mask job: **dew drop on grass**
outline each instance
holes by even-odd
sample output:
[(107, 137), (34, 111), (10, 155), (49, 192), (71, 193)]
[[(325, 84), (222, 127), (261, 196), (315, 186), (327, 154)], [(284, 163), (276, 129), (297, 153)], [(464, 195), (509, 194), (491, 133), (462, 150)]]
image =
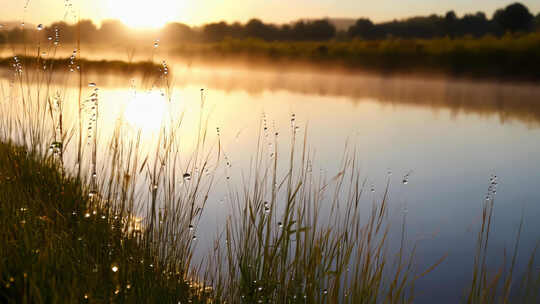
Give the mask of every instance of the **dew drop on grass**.
[(188, 173), (184, 173), (183, 175), (183, 179), (186, 180), (190, 180), (191, 179), (191, 175)]
[(283, 226), (282, 222), (278, 222), (278, 227), (280, 228), (284, 227)]
[(37, 30), (39, 31), (43, 30), (43, 24), (39, 24), (38, 26), (37, 24)]
[(87, 85), (90, 87), (96, 87), (96, 83), (92, 82), (91, 82)]
[(190, 224), (188, 227), (190, 231), (193, 231), (194, 230), (194, 226)]
[(117, 265), (113, 265), (111, 268), (111, 269), (113, 272), (117, 272), (119, 269)]
[(193, 236), (192, 239), (193, 240), (195, 241), (197, 238), (196, 236)]

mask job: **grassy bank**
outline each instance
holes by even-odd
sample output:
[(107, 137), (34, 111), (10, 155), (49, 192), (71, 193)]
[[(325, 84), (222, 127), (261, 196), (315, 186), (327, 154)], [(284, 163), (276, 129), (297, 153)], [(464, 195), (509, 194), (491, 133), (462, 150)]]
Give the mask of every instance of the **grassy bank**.
[(267, 42), (259, 40), (228, 40), (218, 43), (184, 44), (174, 49), (173, 54), (189, 57), (232, 58), (243, 56), (308, 63), (337, 66), (386, 73), (405, 73), (410, 74), (435, 73), (453, 76), (499, 78), (517, 80), (523, 79), (532, 80), (540, 80), (540, 32), (520, 35), (507, 35), (502, 37), (464, 38), (451, 39), (447, 38), (426, 40), (420, 39), (390, 39), (378, 41), (284, 42)]
[(0, 58), (0, 67), (7, 68), (17, 68), (17, 66), (33, 69), (51, 70), (67, 72), (74, 72), (82, 69), (86, 72), (113, 73), (124, 74), (129, 74), (136, 73), (143, 74), (147, 76), (157, 76), (163, 73), (164, 66), (155, 63), (151, 61), (129, 62), (120, 60), (93, 60), (69, 58), (52, 58), (32, 56), (23, 56), (20, 55), (7, 58)]
[(195, 301), (194, 291), (184, 280), (183, 273), (163, 270), (163, 264), (147, 248), (146, 241), (136, 227), (125, 234), (125, 219), (115, 215), (114, 208), (100, 204), (94, 204), (79, 183), (74, 179), (63, 175), (51, 160), (12, 145), (0, 143), (0, 265), (0, 303), (171, 303)]

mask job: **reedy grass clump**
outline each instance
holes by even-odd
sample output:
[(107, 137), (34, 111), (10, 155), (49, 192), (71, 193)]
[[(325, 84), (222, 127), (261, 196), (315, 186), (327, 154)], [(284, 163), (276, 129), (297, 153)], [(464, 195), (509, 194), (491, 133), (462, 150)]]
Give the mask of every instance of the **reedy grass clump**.
[[(190, 265), (195, 238), (188, 227), (197, 223), (213, 180), (202, 180), (202, 175), (187, 181), (180, 188), (177, 177), (180, 172), (192, 172), (194, 168), (205, 168), (209, 158), (201, 157), (206, 148), (205, 127), (202, 122), (194, 156), (183, 154), (180, 160), (179, 136), (176, 132), (182, 123), (182, 119), (170, 119), (163, 124), (157, 139), (150, 142), (141, 142), (141, 132), (129, 128), (119, 119), (110, 138), (104, 137), (99, 115), (100, 98), (98, 85), (89, 83), (91, 92), (87, 93), (82, 84), (83, 65), (79, 65), (76, 73), (57, 72), (54, 68), (42, 69), (15, 57), (16, 68), (8, 87), (2, 87), (1, 120), (1, 141), (8, 143), (5, 151), (19, 156), (17, 145), (29, 153), (28, 159), (15, 160), (7, 154), (0, 155), (4, 163), (19, 167), (21, 162), (28, 166), (24, 172), (5, 171), (8, 176), (16, 179), (16, 187), (3, 192), (11, 206), (6, 207), (4, 216), (11, 217), (27, 196), (30, 201), (25, 209), (32, 210), (34, 197), (45, 193), (47, 197), (40, 197), (39, 205), (47, 210), (28, 213), (33, 220), (40, 218), (59, 226), (53, 230), (48, 230), (48, 226), (33, 225), (33, 221), (19, 230), (19, 220), (4, 222), (17, 232), (5, 234), (4, 243), (8, 249), (2, 253), (3, 268), (14, 277), (23, 275), (25, 281), (12, 288), (11, 276), (6, 279), (6, 293), (2, 295), (6, 301), (43, 303), (58, 302), (79, 302), (89, 299), (93, 302), (158, 302), (197, 301), (206, 292), (193, 282), (197, 268)], [(51, 83), (51, 78), (64, 77), (64, 83), (79, 81), (78, 93), (68, 98), (66, 86)], [(154, 85), (168, 85), (168, 71), (155, 78)], [(36, 251), (46, 253), (47, 258), (36, 261), (30, 259)], [(47, 176), (33, 180), (25, 176), (47, 171)], [(53, 249), (44, 251), (40, 238), (50, 242), (45, 245)], [(43, 191), (36, 190), (50, 183), (55, 185)], [(36, 238), (28, 236), (33, 230), (40, 230)], [(73, 191), (68, 194), (63, 190), (64, 184)], [(12, 259), (20, 259), (20, 263), (6, 264)], [(63, 288), (72, 288), (72, 293), (63, 293)], [(77, 59), (72, 56), (70, 64), (78, 64)], [(51, 277), (51, 282), (35, 282)], [(25, 241), (23, 245), (10, 246), (14, 243)], [(29, 189), (24, 188), (26, 183), (31, 183)], [(28, 267), (35, 263), (34, 271)], [(59, 243), (49, 243), (59, 238)], [(76, 240), (69, 243), (63, 239)], [(35, 286), (27, 286), (28, 281)]]
[(112, 302), (127, 303), (169, 303), (190, 298), (196, 300), (195, 289), (189, 288), (181, 269), (166, 268), (162, 260), (155, 254), (138, 229), (124, 230), (126, 218), (121, 216), (117, 209), (95, 204), (76, 179), (62, 174), (57, 164), (51, 158), (43, 159), (40, 155), (9, 144), (0, 144), (0, 199), (2, 203), (0, 210), (0, 257), (0, 301), (6, 303), (108, 303)]
[[(390, 254), (387, 239), (389, 231), (388, 210), (388, 186), (381, 201), (373, 203), (370, 209), (362, 206), (361, 199), (365, 184), (361, 179), (354, 153), (344, 153), (340, 172), (330, 179), (313, 173), (311, 156), (308, 151), (306, 134), (301, 152), (296, 154), (296, 129), (294, 114), (292, 118), (292, 142), (284, 177), (279, 177), (277, 139), (276, 135), (270, 160), (266, 157), (266, 136), (261, 136), (258, 152), (249, 175), (242, 190), (230, 189), (229, 200), (234, 209), (221, 236), (216, 240), (213, 253), (208, 259), (209, 265), (205, 278), (214, 288), (213, 295), (217, 302), (230, 303), (410, 303), (414, 301), (414, 284), (417, 279), (434, 269), (444, 258), (428, 269), (418, 272), (414, 262), (414, 248), (408, 251), (403, 238), (397, 255)], [(363, 218), (361, 210), (370, 210)]]
[(496, 177), (492, 177), (486, 198), (483, 204), (482, 213), (482, 221), (478, 233), (475, 252), (471, 283), (467, 288), (464, 300), (467, 304), (488, 303), (537, 303), (540, 298), (540, 269), (535, 268), (535, 260), (539, 243), (535, 247), (530, 255), (526, 268), (521, 278), (516, 278), (516, 266), (523, 223), (523, 218), (520, 222), (517, 233), (510, 263), (508, 263), (506, 249), (504, 250), (503, 255), (504, 259), (503, 263), (495, 273), (490, 273), (491, 270), (487, 266), (489, 242), (495, 202)]

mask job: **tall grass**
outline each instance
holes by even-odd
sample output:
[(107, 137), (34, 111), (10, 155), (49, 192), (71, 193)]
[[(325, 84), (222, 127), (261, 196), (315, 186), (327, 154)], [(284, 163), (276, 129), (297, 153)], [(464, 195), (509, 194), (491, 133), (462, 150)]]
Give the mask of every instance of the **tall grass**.
[(290, 155), (279, 156), (288, 159), (284, 178), (278, 177), (277, 135), (269, 140), (274, 141), (272, 157), (269, 161), (266, 150), (268, 135), (260, 137), (258, 153), (244, 187), (241, 191), (230, 190), (229, 201), (234, 207), (221, 236), (216, 240), (205, 278), (213, 288), (213, 298), (225, 303), (412, 303), (414, 299), (414, 284), (417, 279), (428, 273), (443, 261), (444, 257), (430, 268), (420, 271), (415, 267), (414, 248), (408, 251), (403, 240), (397, 254), (391, 253), (387, 239), (389, 231), (388, 212), (388, 188), (381, 202), (375, 202), (366, 216), (362, 217), (360, 199), (365, 189), (354, 153), (343, 155), (341, 170), (330, 179), (312, 172), (311, 156), (308, 152), (306, 135), (299, 154), (296, 150), (296, 129), (293, 118)]
[[(38, 303), (91, 301), (160, 302), (195, 301), (203, 290), (190, 283), (196, 277), (197, 267), (191, 267), (192, 249), (197, 240), (189, 228), (197, 223), (213, 180), (203, 180), (202, 176), (185, 180), (182, 186), (178, 186), (178, 172), (192, 172), (196, 168), (206, 169), (207, 157), (201, 156), (206, 148), (205, 125), (200, 125), (200, 136), (196, 143), (198, 154), (181, 156), (188, 160), (180, 162), (179, 136), (176, 132), (182, 123), (181, 119), (170, 119), (162, 126), (151, 152), (144, 152), (141, 132), (132, 130), (119, 120), (114, 127), (113, 135), (108, 139), (100, 129), (106, 124), (100, 119), (100, 91), (96, 83), (83, 86), (81, 81), (85, 66), (72, 57), (70, 63), (78, 66), (76, 72), (64, 73), (64, 66), (54, 69), (53, 65), (66, 63), (52, 60), (43, 70), (39, 57), (27, 64), (19, 57), (14, 57), (15, 70), (8, 87), (2, 87), (0, 111), (2, 115), (0, 141), (7, 143), (1, 156), (8, 178), (14, 178), (18, 183), (12, 190), (8, 184), (3, 194), (7, 200), (3, 216), (14, 218), (6, 222), (3, 244), (9, 246), (2, 253), (2, 272), (11, 277), (5, 277), (5, 292), (0, 293), (5, 301)], [(25, 209), (42, 208), (38, 211), (26, 213), (28, 225), (20, 226), (19, 203), (30, 199)], [(37, 251), (44, 252), (44, 246), (49, 248), (44, 259), (39, 254), (37, 267), (33, 272), (28, 266), (37, 261), (28, 258)], [(166, 85), (168, 73), (154, 72), (154, 85)], [(79, 81), (78, 92), (69, 95), (67, 83)], [(29, 157), (15, 160), (11, 157), (25, 155), (12, 145), (24, 147), (21, 151), (28, 151)], [(53, 228), (40, 226), (38, 218), (55, 223)], [(15, 289), (11, 280), (24, 272), (23, 284), (18, 281)], [(36, 180), (28, 177), (43, 170), (48, 176), (37, 175)], [(65, 239), (67, 234), (69, 241), (56, 243), (55, 238)], [(68, 196), (63, 189), (69, 186), (72, 191)], [(53, 277), (52, 282), (39, 282), (48, 277)], [(73, 240), (74, 235), (89, 242)], [(62, 293), (62, 288), (71, 288), (71, 292)], [(41, 230), (41, 234), (32, 235), (34, 230)], [(20, 258), (20, 263), (9, 262)], [(23, 172), (16, 171), (28, 165)], [(44, 186), (47, 192), (38, 191)]]

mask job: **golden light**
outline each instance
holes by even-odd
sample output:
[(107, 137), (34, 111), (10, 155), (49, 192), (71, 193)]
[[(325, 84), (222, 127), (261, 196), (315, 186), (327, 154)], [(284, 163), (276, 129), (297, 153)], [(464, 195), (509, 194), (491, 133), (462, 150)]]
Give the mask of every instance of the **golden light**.
[(142, 129), (142, 131), (155, 131), (160, 129), (164, 116), (167, 111), (167, 100), (160, 92), (154, 91), (137, 94), (133, 99), (129, 101), (124, 112), (124, 119), (126, 122), (134, 127)]
[(138, 28), (158, 28), (163, 26), (168, 22), (179, 19), (184, 9), (184, 5), (185, 1), (181, 0), (107, 0), (109, 12), (112, 18), (118, 19), (128, 26)]

